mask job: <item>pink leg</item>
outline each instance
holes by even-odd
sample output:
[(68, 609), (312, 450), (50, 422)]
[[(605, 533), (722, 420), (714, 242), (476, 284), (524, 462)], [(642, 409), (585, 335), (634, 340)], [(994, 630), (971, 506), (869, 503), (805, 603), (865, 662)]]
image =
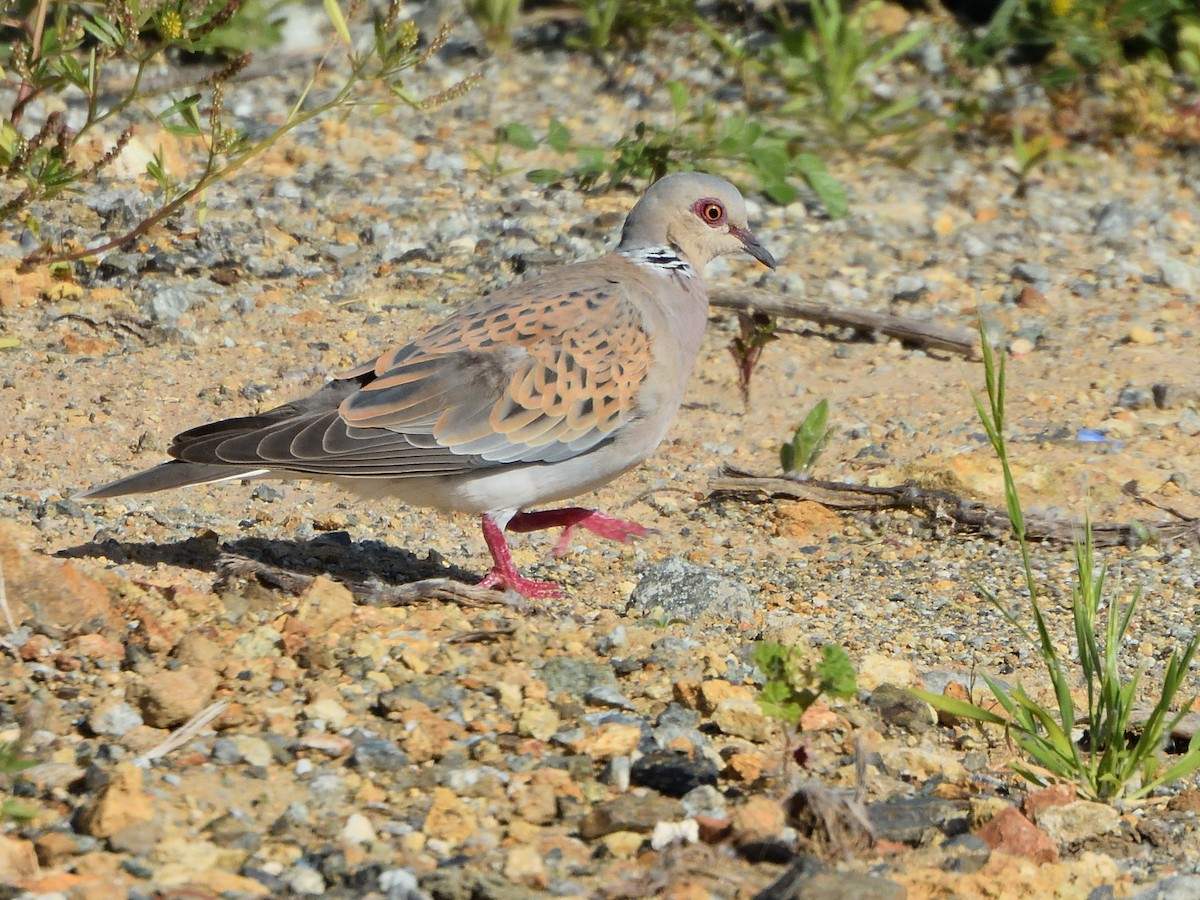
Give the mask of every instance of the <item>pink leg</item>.
[(558, 509), (517, 513), (508, 524), (507, 529), (516, 532), (529, 532), (565, 525), (563, 533), (551, 552), (555, 559), (563, 556), (575, 531), (581, 527), (607, 539), (623, 543), (655, 533), (653, 529), (605, 515), (597, 511), (584, 508), (569, 507)]
[(522, 596), (529, 599), (562, 597), (561, 588), (553, 583), (536, 581), (524, 578), (519, 574), (513, 561), (503, 531), (489, 515), (483, 515), (482, 520), (482, 530), (494, 563), (492, 570), (478, 585), (486, 588), (511, 589)]

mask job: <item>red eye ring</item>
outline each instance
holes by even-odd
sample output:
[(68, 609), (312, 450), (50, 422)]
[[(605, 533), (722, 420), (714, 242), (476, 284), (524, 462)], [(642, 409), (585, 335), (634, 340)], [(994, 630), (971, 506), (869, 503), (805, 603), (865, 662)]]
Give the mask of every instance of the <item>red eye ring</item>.
[(707, 198), (697, 201), (693, 206), (693, 211), (707, 224), (714, 227), (723, 224), (726, 220), (726, 209), (719, 201)]

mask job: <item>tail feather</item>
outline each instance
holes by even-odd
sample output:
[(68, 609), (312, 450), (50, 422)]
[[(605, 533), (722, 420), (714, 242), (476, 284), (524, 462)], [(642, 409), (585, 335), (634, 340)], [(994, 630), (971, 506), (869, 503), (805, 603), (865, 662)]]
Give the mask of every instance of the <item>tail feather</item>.
[(190, 485), (204, 484), (258, 477), (269, 473), (268, 469), (192, 463), (174, 460), (155, 467), (74, 495), (73, 499), (100, 499), (134, 494), (149, 493)]

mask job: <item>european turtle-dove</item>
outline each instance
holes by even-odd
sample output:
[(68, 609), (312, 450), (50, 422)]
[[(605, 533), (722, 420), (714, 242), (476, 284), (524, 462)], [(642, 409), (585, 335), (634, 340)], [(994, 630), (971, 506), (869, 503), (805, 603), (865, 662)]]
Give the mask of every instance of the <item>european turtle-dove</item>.
[(629, 213), (617, 249), (600, 259), (554, 269), (459, 310), (421, 336), (333, 379), (311, 396), (256, 415), (213, 422), (176, 435), (169, 449), (172, 461), (80, 494), (79, 498), (103, 498), (228, 480), (300, 477), (336, 481), (370, 497), (396, 497), (407, 504), (479, 515), (494, 566), (480, 584), (534, 597), (559, 596), (558, 586), (521, 577), (514, 564), (504, 534), (565, 526), (553, 553), (559, 557), (578, 527), (621, 542), (649, 533), (644, 527), (579, 507), (532, 511), (528, 508), (590, 492), (640, 463), (658, 447), (680, 405), (707, 321), (708, 293), (701, 273), (712, 257), (742, 250), (773, 269), (776, 261), (748, 229), (745, 202), (735, 187), (720, 177), (682, 172), (656, 182)]

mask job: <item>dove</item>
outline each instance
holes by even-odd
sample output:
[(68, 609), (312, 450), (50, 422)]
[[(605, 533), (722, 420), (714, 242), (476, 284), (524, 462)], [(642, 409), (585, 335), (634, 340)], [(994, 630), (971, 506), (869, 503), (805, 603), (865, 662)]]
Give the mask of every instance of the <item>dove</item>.
[(718, 177), (699, 173), (676, 173), (654, 183), (628, 213), (617, 248), (599, 259), (556, 267), (462, 307), (423, 334), (333, 378), (312, 395), (254, 415), (216, 421), (177, 434), (168, 450), (171, 461), (78, 494), (78, 499), (97, 499), (226, 481), (302, 478), (337, 482), (367, 498), (394, 499), (408, 505), (479, 516), (494, 567), (479, 584), (534, 599), (561, 596), (559, 585), (522, 577), (514, 564), (505, 533), (564, 528), (552, 554), (558, 558), (579, 529), (622, 543), (650, 534), (650, 529), (580, 506), (532, 509), (589, 493), (642, 463), (661, 443), (681, 403), (707, 323), (708, 293), (702, 270), (716, 256), (743, 251), (772, 269), (776, 261), (748, 228), (746, 204), (735, 186)]

